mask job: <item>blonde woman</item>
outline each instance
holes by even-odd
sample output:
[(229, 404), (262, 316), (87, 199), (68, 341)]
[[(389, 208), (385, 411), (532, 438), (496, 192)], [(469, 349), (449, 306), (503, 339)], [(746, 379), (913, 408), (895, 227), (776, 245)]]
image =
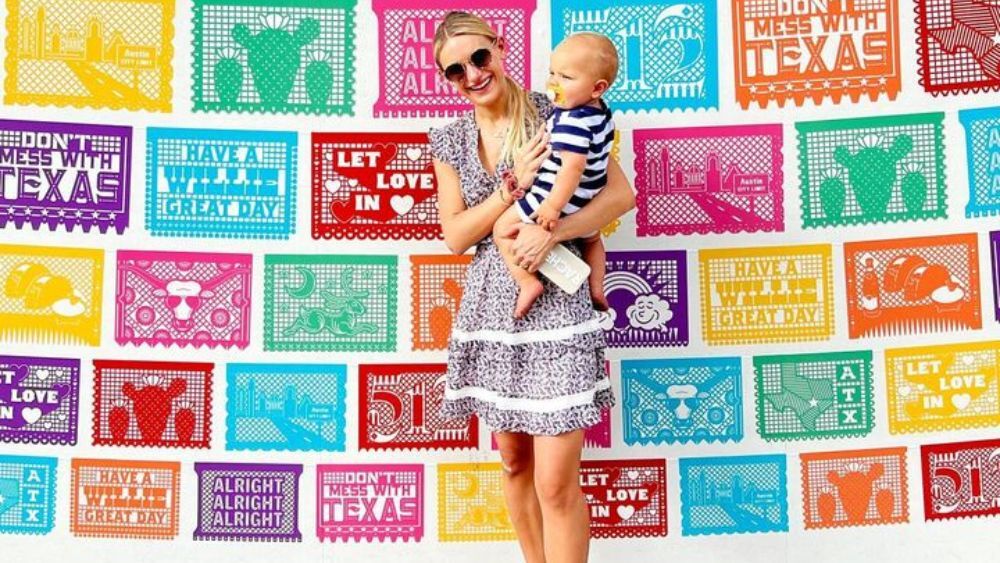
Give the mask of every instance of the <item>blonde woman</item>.
[[(450, 419), (476, 415), (494, 431), (500, 450), (505, 501), (526, 562), (586, 562), (589, 544), (589, 517), (578, 479), (584, 429), (599, 422), (602, 412), (616, 403), (604, 365), (604, 337), (592, 305), (587, 284), (571, 295), (546, 281), (543, 294), (522, 320), (513, 318), (517, 289), (491, 236), (494, 223), (532, 181), (548, 150), (543, 125), (553, 106), (544, 95), (526, 91), (504, 72), (507, 45), (483, 19), (467, 13), (450, 12), (437, 30), (432, 48), (441, 73), (474, 108), (449, 125), (431, 130), (430, 139), (438, 185), (440, 218), (447, 247), (458, 255), (476, 245), (476, 253), (467, 271), (463, 296), (450, 341), (444, 415)], [(570, 242), (605, 225), (634, 207), (634, 195), (620, 167), (613, 160), (607, 168), (608, 186), (580, 211), (559, 221), (552, 233), (530, 223), (512, 226), (514, 262), (533, 273), (554, 245), (563, 241), (578, 254), (579, 250)]]

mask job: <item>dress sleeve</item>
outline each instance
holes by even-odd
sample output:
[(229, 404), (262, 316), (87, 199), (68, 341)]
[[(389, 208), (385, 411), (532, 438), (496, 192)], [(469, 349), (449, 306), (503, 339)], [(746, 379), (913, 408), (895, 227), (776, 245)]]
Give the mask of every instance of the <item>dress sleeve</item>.
[(551, 134), (551, 146), (553, 151), (567, 151), (582, 154), (587, 154), (593, 139), (593, 134), (585, 120), (575, 117), (570, 111), (560, 115), (554, 125)]
[(456, 135), (453, 126), (447, 126), (438, 128), (431, 128), (428, 133), (431, 156), (449, 165), (458, 170), (461, 153), (461, 149), (458, 143), (458, 135)]

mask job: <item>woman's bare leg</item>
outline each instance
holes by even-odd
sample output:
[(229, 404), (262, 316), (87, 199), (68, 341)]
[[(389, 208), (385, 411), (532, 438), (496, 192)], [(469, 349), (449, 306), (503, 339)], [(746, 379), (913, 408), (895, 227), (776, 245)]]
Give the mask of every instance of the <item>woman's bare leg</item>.
[(510, 519), (518, 538), (526, 563), (542, 563), (546, 561), (543, 548), (542, 516), (534, 482), (533, 436), (524, 433), (494, 432), (500, 453), (503, 467), (502, 487)]
[(588, 557), (590, 533), (588, 508), (579, 484), (579, 470), (584, 434), (582, 429), (555, 436), (534, 436), (535, 485), (542, 511), (545, 563), (585, 563)]

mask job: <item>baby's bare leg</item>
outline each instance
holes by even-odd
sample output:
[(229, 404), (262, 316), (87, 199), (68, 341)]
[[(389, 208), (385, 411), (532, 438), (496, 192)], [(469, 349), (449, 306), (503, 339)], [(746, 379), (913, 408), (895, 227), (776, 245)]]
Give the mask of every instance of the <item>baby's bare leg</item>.
[(609, 307), (604, 290), (604, 279), (606, 271), (606, 253), (600, 233), (583, 240), (582, 256), (585, 262), (592, 268), (588, 278), (591, 298), (595, 309), (601, 311), (606, 311)]
[(536, 299), (542, 294), (544, 288), (537, 276), (518, 266), (514, 261), (512, 250), (513, 239), (506, 238), (502, 235), (513, 225), (522, 222), (516, 208), (512, 206), (499, 217), (495, 223), (493, 231), (494, 239), (500, 253), (512, 276), (519, 288), (514, 314), (514, 318), (522, 318), (527, 312)]

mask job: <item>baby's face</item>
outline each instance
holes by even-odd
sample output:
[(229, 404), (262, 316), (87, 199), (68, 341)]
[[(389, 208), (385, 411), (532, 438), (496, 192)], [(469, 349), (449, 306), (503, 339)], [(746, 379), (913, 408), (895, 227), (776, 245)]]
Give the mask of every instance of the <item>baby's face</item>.
[(594, 64), (593, 54), (584, 41), (562, 42), (552, 53), (550, 61), (550, 71), (547, 83), (548, 89), (555, 92), (554, 104), (561, 108), (572, 108), (585, 105), (599, 97), (595, 87), (598, 81), (595, 70), (591, 68)]

